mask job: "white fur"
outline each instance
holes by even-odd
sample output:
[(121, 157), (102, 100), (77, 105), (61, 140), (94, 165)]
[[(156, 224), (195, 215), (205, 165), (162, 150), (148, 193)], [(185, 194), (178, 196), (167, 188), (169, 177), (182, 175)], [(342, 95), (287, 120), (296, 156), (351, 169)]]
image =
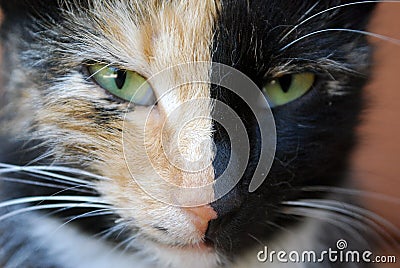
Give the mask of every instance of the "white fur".
[[(31, 233), (32, 237), (36, 239), (38, 244), (47, 248), (49, 253), (60, 265), (60, 267), (73, 268), (107, 268), (111, 267), (126, 268), (145, 268), (149, 267), (172, 268), (217, 268), (219, 262), (227, 263), (224, 257), (211, 250), (189, 249), (182, 249), (163, 246), (149, 241), (136, 240), (134, 247), (140, 250), (134, 253), (127, 252), (123, 253), (117, 250), (113, 250), (112, 246), (108, 245), (96, 238), (86, 236), (68, 225), (61, 227), (62, 223), (58, 221), (43, 217), (34, 219), (31, 225), (32, 230)], [(275, 262), (271, 264), (261, 263), (257, 260), (257, 253), (267, 245), (271, 250), (284, 250), (287, 252), (294, 250), (299, 251), (312, 249), (315, 244), (314, 239), (314, 235), (316, 228), (316, 222), (310, 219), (298, 227), (288, 231), (286, 235), (282, 235), (279, 239), (271, 242), (266, 241), (264, 245), (259, 245), (252, 249), (235, 264), (228, 264), (228, 267), (236, 268), (255, 267), (268, 267), (272, 268), (285, 267), (306, 267), (301, 264), (280, 264)]]

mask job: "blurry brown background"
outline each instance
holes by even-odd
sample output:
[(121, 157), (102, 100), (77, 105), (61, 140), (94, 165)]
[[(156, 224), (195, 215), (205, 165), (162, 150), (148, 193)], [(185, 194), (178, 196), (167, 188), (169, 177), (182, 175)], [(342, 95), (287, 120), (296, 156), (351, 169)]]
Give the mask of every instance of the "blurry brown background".
[[(373, 81), (367, 89), (370, 105), (364, 117), (364, 123), (360, 129), (361, 145), (354, 158), (354, 170), (355, 176), (362, 187), (366, 190), (381, 193), (394, 197), (394, 201), (386, 202), (375, 198), (367, 200), (368, 207), (400, 227), (400, 44), (395, 44), (374, 38), (370, 38), (376, 47), (374, 73)], [(398, 3), (381, 3), (371, 24), (370, 31), (400, 40), (400, 2)]]

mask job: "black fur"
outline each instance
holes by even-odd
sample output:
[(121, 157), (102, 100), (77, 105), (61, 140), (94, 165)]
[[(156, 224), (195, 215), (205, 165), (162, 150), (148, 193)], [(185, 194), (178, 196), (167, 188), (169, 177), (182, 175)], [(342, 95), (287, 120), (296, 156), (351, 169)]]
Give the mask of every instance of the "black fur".
[[(280, 227), (294, 223), (293, 219), (279, 219), (280, 202), (306, 195), (297, 190), (301, 186), (326, 185), (344, 185), (349, 157), (356, 142), (354, 131), (363, 107), (363, 98), (362, 89), (367, 80), (368, 69), (363, 68), (363, 75), (355, 72), (343, 71), (343, 66), (347, 69), (358, 70), (360, 66), (368, 66), (371, 59), (367, 56), (370, 50), (365, 36), (344, 32), (336, 32), (322, 33), (305, 39), (282, 51), (281, 48), (298, 38), (311, 32), (331, 28), (344, 28), (364, 30), (374, 4), (366, 4), (343, 8), (333, 14), (329, 12), (322, 16), (318, 16), (300, 27), (282, 42), (278, 41), (300, 21), (303, 15), (314, 5), (316, 1), (272, 1), (257, 0), (255, 1), (224, 1), (214, 41), (214, 52), (213, 61), (233, 66), (253, 79), (261, 88), (264, 81), (272, 74), (274, 68), (288, 64), (296, 66), (296, 72), (314, 72), (317, 76), (317, 81), (311, 92), (294, 102), (273, 109), (277, 130), (277, 148), (275, 160), (272, 168), (262, 187), (252, 194), (248, 193), (248, 186), (259, 158), (259, 131), (254, 117), (241, 99), (225, 89), (214, 88), (213, 97), (226, 103), (236, 111), (245, 123), (249, 136), (253, 138), (251, 154), (253, 158), (240, 184), (229, 195), (211, 204), (221, 217), (210, 223), (207, 238), (234, 256), (256, 242), (249, 234), (260, 239), (266, 239), (281, 232), (278, 227), (264, 225), (268, 221), (276, 221)], [(332, 95), (328, 93), (329, 83), (335, 80), (342, 81), (340, 88), (347, 93), (341, 95)], [(330, 7), (352, 1), (323, 1), (311, 13), (316, 13)], [(217, 146), (228, 142), (229, 137), (223, 136), (217, 131), (214, 138)], [(337, 63), (322, 70), (318, 63), (327, 58)], [(222, 173), (220, 159), (213, 164), (217, 175)]]

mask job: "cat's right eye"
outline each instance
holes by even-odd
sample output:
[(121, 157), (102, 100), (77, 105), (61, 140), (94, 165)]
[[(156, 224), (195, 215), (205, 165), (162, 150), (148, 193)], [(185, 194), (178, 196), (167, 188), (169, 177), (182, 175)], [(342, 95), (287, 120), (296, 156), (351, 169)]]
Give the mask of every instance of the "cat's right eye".
[(137, 72), (121, 69), (104, 64), (92, 64), (87, 66), (91, 78), (99, 85), (110, 93), (121, 99), (128, 101), (140, 106), (150, 106), (154, 104), (156, 100), (152, 87), (150, 85), (143, 76), (139, 75)]

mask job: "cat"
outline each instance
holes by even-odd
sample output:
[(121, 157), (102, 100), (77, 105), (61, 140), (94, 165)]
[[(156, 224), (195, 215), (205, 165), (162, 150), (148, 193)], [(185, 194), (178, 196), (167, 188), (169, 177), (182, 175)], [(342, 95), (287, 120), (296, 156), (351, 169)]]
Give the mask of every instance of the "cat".
[[(265, 258), (273, 251), (314, 251), (318, 253), (330, 249), (370, 250), (374, 235), (373, 226), (345, 189), (351, 182), (348, 175), (349, 158), (357, 142), (355, 131), (365, 104), (363, 89), (370, 75), (371, 49), (364, 32), (376, 5), (375, 1), (335, 0), (314, 1), (272, 0), (117, 0), (11, 1), (1, 0), (4, 19), (1, 26), (1, 43), (3, 47), (0, 128), (0, 268), (21, 267), (277, 267), (281, 265), (297, 267), (367, 267), (366, 260), (356, 263), (321, 261), (282, 263)], [(239, 90), (224, 87), (224, 81)]]

